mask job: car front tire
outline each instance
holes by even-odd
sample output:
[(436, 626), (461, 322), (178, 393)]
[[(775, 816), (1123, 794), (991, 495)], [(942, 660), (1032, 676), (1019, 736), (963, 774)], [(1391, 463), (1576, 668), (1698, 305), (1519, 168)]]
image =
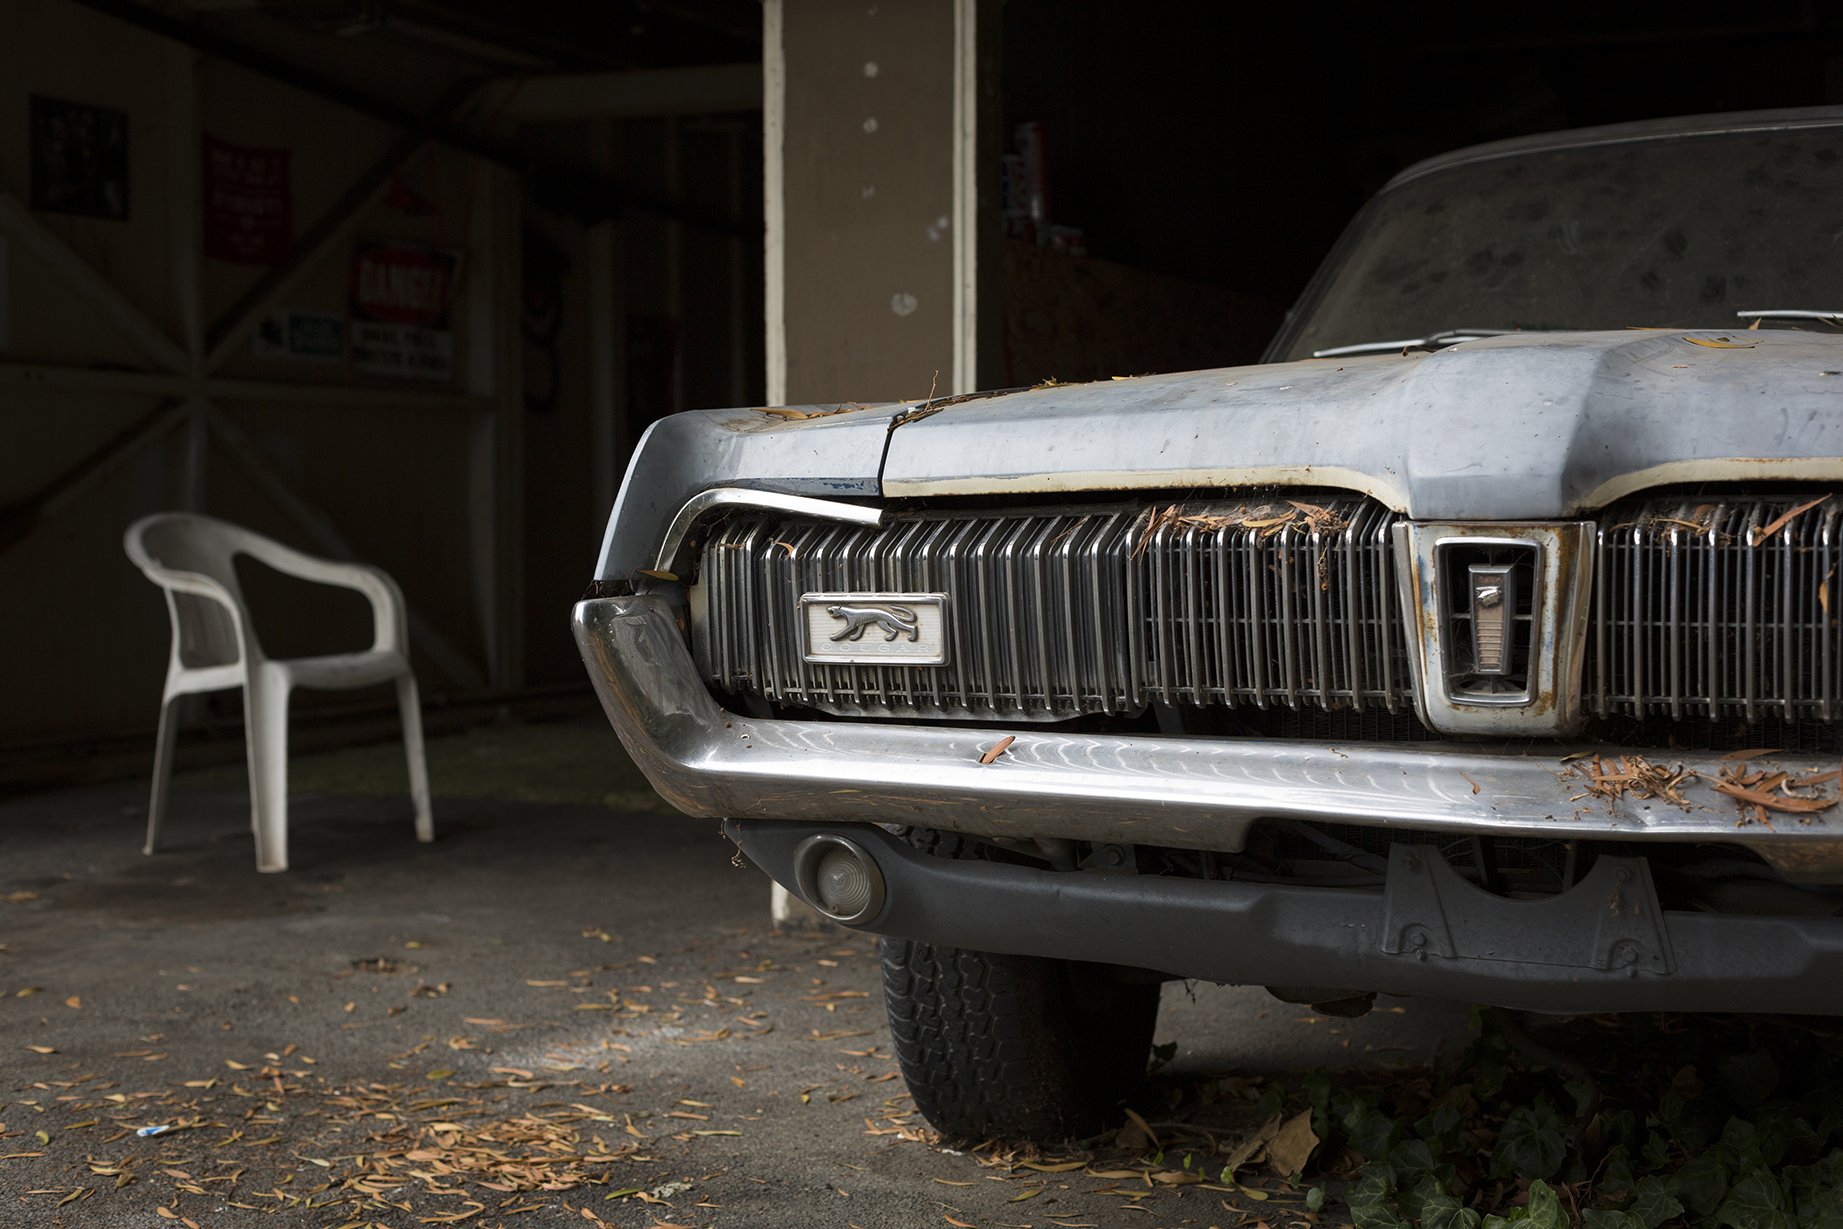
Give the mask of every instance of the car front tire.
[(1048, 1143), (1094, 1134), (1108, 1127), (1121, 1100), (1143, 1078), (1157, 1014), (1160, 986), (1155, 980), (1134, 981), (1122, 969), (1070, 961), (967, 950), (887, 937), (882, 942), (883, 981), (891, 1031), (902, 1072), (919, 1111), (945, 1136), (960, 1139), (1000, 1138)]

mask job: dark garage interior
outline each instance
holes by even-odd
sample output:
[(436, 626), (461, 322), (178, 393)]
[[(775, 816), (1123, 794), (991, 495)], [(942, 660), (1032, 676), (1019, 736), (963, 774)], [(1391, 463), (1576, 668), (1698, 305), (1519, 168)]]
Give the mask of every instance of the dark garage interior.
[[(1230, 1154), (1313, 1097), (1401, 1134), (1441, 1099), (1432, 1071), (1464, 1061), (1471, 1104), (1526, 1095), (1542, 1107), (1477, 1137), (1476, 1208), (1531, 1208), (1529, 1170), (1501, 1135), (1593, 1136), (1601, 1171), (1552, 1170), (1571, 1203), (1542, 1225), (1710, 1225), (1740, 1182), (1842, 1182), (1838, 1150), (1807, 1158), (1711, 1121), (1648, 1146), (1645, 1126), (1696, 1114), (1702, 1089), (1750, 1081), (1834, 1089), (1840, 1054), (1830, 1022), (1590, 1017), (1545, 1028), (1418, 998), (1348, 1021), (1247, 988), (1168, 984), (1157, 1041), (1178, 1043), (1124, 1128), (1079, 1150), (942, 1149), (902, 1093), (880, 1004), (875, 941), (782, 909), (719, 831), (658, 798), (608, 727), (569, 629), (634, 448), (654, 421), (684, 410), (882, 403), (1256, 363), (1348, 221), (1398, 171), (1445, 150), (1537, 133), (1691, 114), (1843, 105), (1843, 13), (1816, 3), (1459, 10), (1441, 6), (1117, 4), (990, 0), (9, 0), (0, 6), (0, 547), (0, 1172), (0, 1223), (244, 1225), (278, 1213), (312, 1226), (418, 1225), (1456, 1224), (1428, 1211), (1365, 1220), (1355, 1167), (1294, 1181)], [(229, 520), (315, 557), (381, 567), (400, 588), (428, 750), (436, 843), (412, 840), (397, 699), (388, 689), (298, 691), (289, 717), (292, 870), (258, 877), (251, 861), (244, 697), (225, 689), (178, 704), (176, 770), (162, 851), (140, 853), (172, 628), (121, 544), (131, 522), (163, 511)], [(237, 575), (265, 653), (280, 659), (353, 652), (372, 632), (368, 601), (244, 561)], [(1724, 1186), (1705, 1208), (1679, 1183), (1630, 1220), (1582, 1220), (1619, 1132), (1619, 1163), (1699, 1137)], [(1572, 1055), (1617, 1052), (1649, 1091), (1597, 1086)], [(1776, 1205), (1719, 1224), (1821, 1229)]]

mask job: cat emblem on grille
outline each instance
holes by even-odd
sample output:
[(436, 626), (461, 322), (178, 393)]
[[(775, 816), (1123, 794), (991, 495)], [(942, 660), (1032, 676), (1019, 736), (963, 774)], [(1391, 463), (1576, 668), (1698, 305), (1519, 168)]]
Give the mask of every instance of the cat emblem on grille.
[(807, 663), (836, 665), (939, 666), (947, 661), (947, 595), (942, 593), (871, 591), (802, 592), (798, 597), (798, 617), (791, 629), (799, 639), (795, 645)]
[(884, 640), (893, 641), (904, 635), (911, 641), (919, 641), (919, 615), (911, 608), (893, 604), (879, 606), (834, 604), (826, 607), (826, 613), (844, 622), (844, 627), (829, 638), (833, 642), (861, 640), (868, 629), (874, 627), (885, 632)]

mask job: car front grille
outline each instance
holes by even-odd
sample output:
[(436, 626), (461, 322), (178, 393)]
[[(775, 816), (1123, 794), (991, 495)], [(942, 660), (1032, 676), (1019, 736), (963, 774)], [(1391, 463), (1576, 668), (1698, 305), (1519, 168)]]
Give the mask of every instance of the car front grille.
[[(958, 719), (1057, 720), (1092, 714), (1137, 714), (1153, 703), (1278, 712), (1411, 715), (1412, 685), (1390, 528), (1399, 517), (1375, 501), (1343, 493), (1299, 492), (1290, 499), (1001, 511), (894, 512), (873, 528), (770, 513), (746, 513), (723, 523), (703, 549), (697, 650), (708, 680), (719, 689), (845, 715), (896, 715)], [(1587, 713), (1655, 733), (1659, 722), (1732, 729), (1743, 742), (1751, 722), (1781, 729), (1843, 717), (1842, 501), (1811, 493), (1727, 499), (1646, 498), (1609, 509), (1600, 519), (1582, 688)], [(940, 666), (818, 663), (806, 661), (800, 596), (807, 593), (945, 594), (947, 662)], [(1413, 722), (1383, 720), (1376, 728), (1424, 736)]]
[[(1409, 671), (1396, 594), (1390, 512), (1367, 498), (1305, 494), (1268, 501), (1027, 511), (898, 515), (869, 528), (766, 515), (731, 521), (706, 546), (702, 575), (708, 610), (702, 656), (710, 680), (721, 688), (842, 713), (1054, 720), (1096, 713), (1137, 713), (1153, 702), (1232, 706), (1407, 709), (1411, 704)], [(807, 592), (940, 593), (947, 595), (947, 662), (940, 666), (841, 665), (805, 661), (799, 600)]]
[(1843, 501), (1814, 492), (1749, 499), (1653, 499), (1610, 509), (1601, 519), (1586, 670), (1587, 708), (1601, 715), (1834, 721), (1843, 701), (1843, 608), (1835, 585), (1843, 551), (1839, 530)]

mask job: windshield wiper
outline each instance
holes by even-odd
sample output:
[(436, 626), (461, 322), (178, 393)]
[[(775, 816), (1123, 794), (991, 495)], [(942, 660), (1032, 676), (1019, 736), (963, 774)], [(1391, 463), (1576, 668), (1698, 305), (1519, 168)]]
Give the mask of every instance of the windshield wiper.
[(1317, 350), (1311, 356), (1315, 358), (1326, 358), (1397, 352), (1403, 353), (1412, 349), (1436, 350), (1464, 342), (1509, 334), (1518, 331), (1505, 329), (1454, 329), (1431, 334), (1425, 337), (1399, 340), (1363, 342)]
[(1736, 312), (1737, 318), (1759, 320), (1818, 320), (1834, 325), (1843, 324), (1843, 311), (1835, 311), (1800, 309), (1776, 309), (1774, 310), (1745, 310)]

